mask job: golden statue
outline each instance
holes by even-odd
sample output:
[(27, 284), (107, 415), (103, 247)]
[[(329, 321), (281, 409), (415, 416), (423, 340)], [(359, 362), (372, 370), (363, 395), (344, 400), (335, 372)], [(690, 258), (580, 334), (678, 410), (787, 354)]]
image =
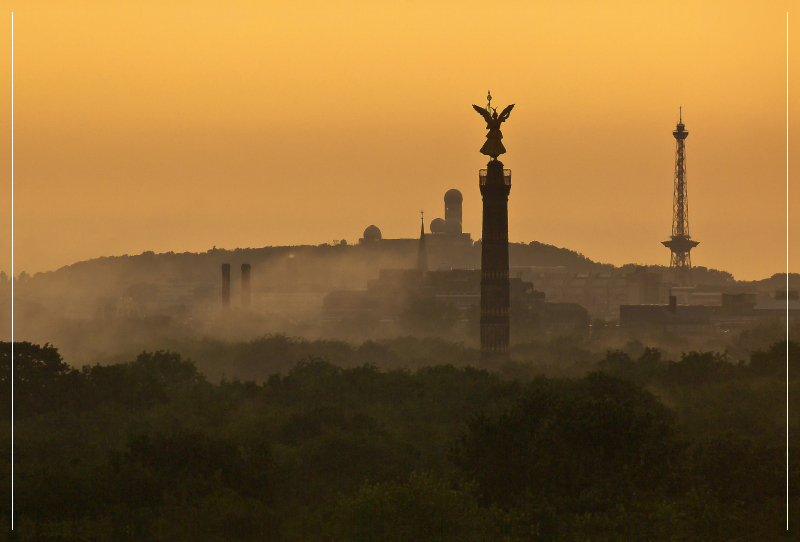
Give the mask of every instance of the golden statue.
[[(496, 160), (499, 155), (507, 152), (502, 142), (502, 134), (500, 126), (509, 116), (514, 104), (507, 106), (498, 117), (496, 109), (491, 107), (491, 96), (489, 93), (488, 98), (489, 102), (486, 109), (473, 104), (474, 109), (483, 116), (487, 123), (488, 132), (486, 141), (480, 150), (481, 153), (489, 156)], [(491, 115), (489, 110), (492, 110)]]

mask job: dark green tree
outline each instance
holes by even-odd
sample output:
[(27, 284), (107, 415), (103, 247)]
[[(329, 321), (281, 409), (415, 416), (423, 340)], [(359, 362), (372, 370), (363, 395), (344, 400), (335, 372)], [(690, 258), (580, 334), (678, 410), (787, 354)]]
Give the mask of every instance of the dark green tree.
[[(550, 505), (561, 504), (575, 510), (591, 510), (613, 506), (615, 499), (631, 494), (634, 489), (646, 490), (668, 462), (673, 428), (672, 414), (653, 395), (631, 383), (602, 373), (593, 373), (584, 378), (571, 381), (548, 380), (541, 377), (534, 380), (519, 402), (501, 415), (493, 417), (480, 416), (472, 421), (453, 447), (451, 456), (455, 464), (471, 479), (477, 481), (484, 501), (511, 505), (529, 499)], [(583, 501), (576, 509), (567, 504)]]

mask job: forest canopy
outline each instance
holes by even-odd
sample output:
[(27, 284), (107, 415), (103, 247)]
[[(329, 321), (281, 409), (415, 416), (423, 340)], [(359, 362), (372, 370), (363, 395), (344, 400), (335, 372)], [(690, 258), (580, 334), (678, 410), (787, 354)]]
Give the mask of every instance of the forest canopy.
[[(778, 540), (785, 520), (785, 425), (783, 397), (788, 346), (790, 371), (790, 454), (796, 454), (799, 344), (781, 342), (752, 354), (747, 363), (737, 363), (716, 352), (688, 352), (676, 360), (663, 359), (658, 349), (645, 347), (638, 356), (615, 350), (592, 362), (582, 376), (553, 378), (446, 365), (381, 370), (361, 357), (335, 365), (322, 357), (308, 358), (259, 382), (223, 379), (212, 384), (189, 359), (168, 351), (145, 352), (124, 363), (73, 368), (64, 363), (54, 345), (14, 344), (15, 507), (17, 534), (22, 540), (487, 540), (730, 540), (747, 533), (747, 539)], [(1, 343), (2, 405), (10, 407), (11, 343)], [(4, 421), (2, 483), (10, 491), (10, 424)], [(800, 473), (792, 466), (789, 487), (797, 491)], [(792, 524), (798, 516), (797, 495), (791, 493)], [(5, 499), (0, 512), (8, 524), (10, 499)]]

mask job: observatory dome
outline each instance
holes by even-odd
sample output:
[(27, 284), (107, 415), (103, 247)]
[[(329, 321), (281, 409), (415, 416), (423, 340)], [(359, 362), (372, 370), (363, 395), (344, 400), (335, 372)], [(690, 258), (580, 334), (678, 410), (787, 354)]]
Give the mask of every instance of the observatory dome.
[(371, 225), (364, 230), (363, 239), (366, 241), (378, 241), (382, 239), (382, 235), (380, 230), (376, 225)]
[(454, 234), (458, 234), (462, 233), (462, 226), (461, 222), (457, 219), (453, 218), (447, 218), (444, 222), (444, 232)]
[(441, 218), (437, 218), (432, 220), (430, 224), (430, 229), (431, 233), (443, 233), (445, 230), (445, 220)]
[(448, 204), (452, 203), (459, 204), (463, 202), (463, 198), (462, 194), (459, 190), (455, 189), (450, 189), (445, 193), (444, 198), (444, 203)]

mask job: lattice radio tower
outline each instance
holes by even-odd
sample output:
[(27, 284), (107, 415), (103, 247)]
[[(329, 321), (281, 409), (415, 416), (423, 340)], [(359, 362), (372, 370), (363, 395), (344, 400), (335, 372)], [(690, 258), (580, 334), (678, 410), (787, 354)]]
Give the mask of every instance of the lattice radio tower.
[(676, 157), (675, 162), (672, 234), (669, 240), (661, 243), (671, 250), (670, 268), (674, 270), (677, 281), (684, 286), (691, 286), (691, 263), (690, 250), (700, 243), (692, 240), (689, 233), (688, 204), (686, 169), (685, 140), (688, 134), (682, 121), (682, 111), (679, 115), (679, 122), (673, 134), (676, 140)]

